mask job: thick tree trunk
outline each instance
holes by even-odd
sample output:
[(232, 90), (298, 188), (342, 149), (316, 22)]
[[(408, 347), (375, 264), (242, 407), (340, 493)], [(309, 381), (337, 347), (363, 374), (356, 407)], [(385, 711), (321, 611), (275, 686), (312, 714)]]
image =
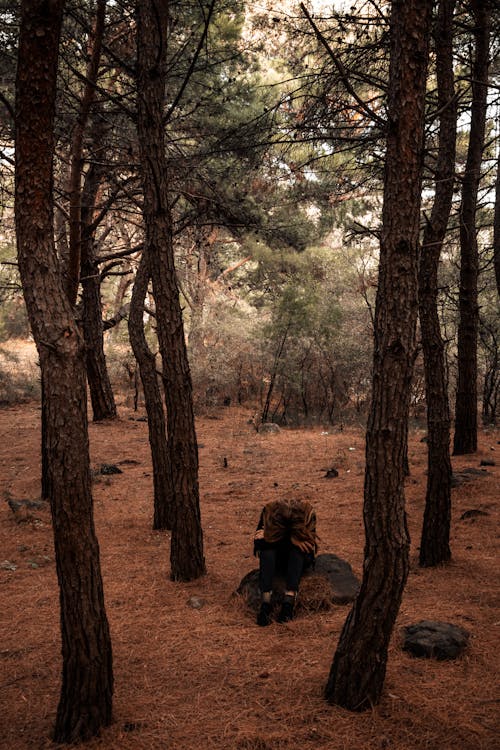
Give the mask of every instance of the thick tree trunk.
[(130, 342), (139, 367), (148, 418), (148, 425), (153, 471), (154, 493), (154, 506), (153, 529), (171, 529), (173, 524), (174, 504), (173, 482), (168, 450), (165, 420), (161, 391), (159, 386), (155, 355), (151, 352), (144, 333), (143, 314), (149, 279), (149, 268), (146, 255), (144, 251), (135, 279), (130, 306), (128, 325)]
[(432, 4), (432, 0), (416, 0), (411, 3), (399, 0), (392, 2), (387, 145), (379, 276), (376, 306), (372, 401), (367, 432), (364, 514), (366, 541), (363, 579), (360, 592), (343, 628), (325, 691), (328, 701), (353, 710), (363, 710), (378, 702), (383, 688), (389, 643), (407, 577), (409, 544), (404, 503), (404, 466), (417, 311), (417, 277), (425, 89)]
[(435, 196), (430, 218), (425, 227), (419, 273), (419, 308), (426, 389), (428, 444), (428, 469), (426, 501), (420, 549), (419, 563), (423, 566), (434, 566), (450, 559), (451, 553), (449, 544), (451, 509), (451, 488), (452, 470), (450, 456), (450, 421), (444, 343), (441, 334), (437, 305), (438, 293), (438, 266), (452, 204), (455, 169), (457, 106), (454, 89), (453, 50), (453, 19), (455, 0), (440, 0), (434, 35), (435, 41), (438, 94), (438, 109), (440, 113), (439, 146), (435, 179)]
[(477, 199), (480, 177), (485, 134), (488, 82), (490, 22), (489, 0), (471, 0), (470, 5), (474, 17), (475, 55), (472, 73), (472, 91), (471, 122), (468, 151), (462, 186), (462, 196), (460, 216), (460, 236), (461, 256), (459, 302), (458, 347), (458, 377), (455, 413), (454, 455), (474, 453), (477, 449), (477, 351), (479, 316), (478, 299), (478, 283), (479, 265), (476, 220)]
[(198, 455), (194, 419), (191, 378), (186, 348), (174, 257), (171, 213), (168, 198), (168, 178), (166, 165), (163, 118), (166, 75), (166, 42), (168, 17), (166, 0), (142, 0), (137, 3), (138, 39), (137, 45), (138, 57), (138, 130), (143, 174), (144, 200), (145, 248), (147, 249), (156, 307), (158, 340), (162, 359), (165, 397), (167, 408), (167, 432), (175, 501), (171, 548), (171, 577), (175, 580), (193, 580), (205, 572), (199, 502), (198, 469)]
[(76, 742), (90, 738), (111, 721), (113, 679), (111, 645), (104, 603), (98, 548), (93, 519), (87, 425), (84, 345), (65, 292), (56, 255), (53, 234), (52, 161), (54, 148), (53, 135), (58, 48), (64, 1), (31, 0), (22, 2), (16, 92), (16, 224), (19, 266), (28, 313), (41, 364), (50, 493), (57, 572), (60, 590), (63, 677), (54, 735), (55, 742)]

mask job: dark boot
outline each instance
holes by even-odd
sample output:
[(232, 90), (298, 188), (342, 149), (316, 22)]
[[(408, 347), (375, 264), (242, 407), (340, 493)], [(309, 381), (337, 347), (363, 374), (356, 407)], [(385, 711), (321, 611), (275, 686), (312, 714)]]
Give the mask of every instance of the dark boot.
[(262, 602), (259, 612), (257, 616), (257, 624), (260, 626), (266, 626), (270, 625), (271, 621), (271, 604), (268, 602)]
[(294, 613), (295, 597), (285, 595), (277, 621), (280, 623), (285, 623), (290, 621), (294, 618)]

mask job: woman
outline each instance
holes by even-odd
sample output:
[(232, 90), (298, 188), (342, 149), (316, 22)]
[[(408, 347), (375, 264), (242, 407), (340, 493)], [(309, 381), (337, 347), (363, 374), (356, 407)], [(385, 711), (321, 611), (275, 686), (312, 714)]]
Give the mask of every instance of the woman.
[(268, 626), (271, 621), (271, 603), (273, 578), (277, 572), (285, 576), (285, 593), (281, 609), (277, 619), (281, 623), (290, 621), (293, 617), (296, 598), (301, 577), (305, 569), (313, 564), (317, 549), (316, 520), (315, 512), (309, 501), (281, 499), (268, 502), (263, 508), (254, 538), (254, 554), (259, 555), (260, 567), (259, 583), (261, 594), (261, 605), (257, 618), (258, 626)]

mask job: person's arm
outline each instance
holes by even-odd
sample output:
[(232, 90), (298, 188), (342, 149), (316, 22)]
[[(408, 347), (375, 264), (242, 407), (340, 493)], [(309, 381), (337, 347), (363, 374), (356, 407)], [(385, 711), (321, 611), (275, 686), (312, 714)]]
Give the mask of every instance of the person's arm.
[(264, 511), (262, 511), (259, 520), (256, 531), (254, 537), (254, 556), (258, 556), (258, 553), (262, 546), (264, 542)]

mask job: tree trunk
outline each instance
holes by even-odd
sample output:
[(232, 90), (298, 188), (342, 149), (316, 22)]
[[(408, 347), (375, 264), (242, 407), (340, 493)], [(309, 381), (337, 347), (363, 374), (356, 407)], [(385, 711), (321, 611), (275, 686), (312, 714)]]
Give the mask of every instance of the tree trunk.
[(417, 277), (425, 89), (432, 6), (432, 0), (415, 0), (411, 3), (394, 0), (392, 4), (387, 143), (383, 217), (380, 252), (379, 278), (376, 305), (372, 400), (366, 439), (366, 461), (364, 503), (364, 521), (366, 537), (364, 571), (360, 592), (343, 628), (325, 691), (328, 701), (353, 710), (363, 710), (378, 702), (382, 692), (385, 675), (389, 642), (407, 577), (409, 541), (404, 504), (404, 459), (407, 436), (411, 378), (414, 358), (417, 309)]
[(471, 122), (468, 151), (462, 186), (462, 197), (460, 215), (460, 236), (461, 256), (459, 302), (458, 347), (458, 377), (455, 414), (454, 455), (473, 454), (477, 449), (477, 353), (478, 331), (478, 281), (479, 265), (476, 220), (477, 199), (485, 134), (488, 82), (490, 19), (489, 1), (485, 0), (471, 0), (470, 5), (475, 23), (475, 56), (472, 73), (472, 91)]
[(167, 0), (144, 0), (137, 3), (138, 132), (143, 174), (145, 239), (156, 306), (158, 339), (162, 360), (165, 398), (167, 409), (167, 433), (175, 502), (171, 547), (171, 576), (173, 580), (193, 580), (205, 572), (199, 502), (198, 469), (198, 455), (194, 419), (191, 376), (188, 362), (174, 258), (171, 212), (168, 197), (168, 180), (165, 151), (163, 118), (166, 75)]
[(113, 681), (111, 645), (104, 603), (98, 548), (93, 519), (87, 425), (84, 345), (65, 292), (55, 251), (53, 227), (52, 164), (54, 148), (53, 130), (56, 90), (58, 47), (64, 1), (22, 0), (16, 90), (16, 200), (15, 205), (19, 268), (30, 322), (40, 359), (46, 421), (46, 441), (57, 572), (60, 591), (63, 670), (62, 686), (54, 734), (55, 742), (76, 742), (90, 738), (111, 722)]
[(495, 187), (495, 198), (494, 221), (493, 249), (494, 257), (494, 264), (497, 292), (500, 299), (500, 146), (498, 146), (499, 152), (497, 162), (497, 171)]
[[(91, 399), (94, 421), (116, 418), (117, 412), (113, 392), (107, 368), (104, 350), (100, 273), (94, 247), (95, 233), (93, 222), (96, 200), (100, 184), (103, 178), (104, 167), (93, 163), (87, 171), (81, 201), (81, 273), (82, 295), (82, 325), (86, 347), (87, 376)], [(95, 135), (95, 140), (105, 135), (98, 126)]]
[(80, 277), (82, 232), (81, 219), (81, 184), (83, 165), (83, 145), (85, 131), (91, 107), (95, 94), (95, 85), (97, 81), (105, 22), (106, 0), (96, 0), (96, 16), (93, 29), (89, 37), (88, 50), (89, 56), (86, 73), (86, 81), (80, 104), (80, 108), (72, 135), (70, 162), (69, 199), (69, 255), (67, 268), (66, 285), (68, 297), (73, 306), (76, 302)]
[(174, 496), (172, 474), (169, 460), (164, 411), (156, 366), (156, 358), (148, 346), (144, 331), (143, 316), (144, 305), (149, 279), (149, 270), (146, 253), (144, 252), (136, 275), (133, 289), (128, 322), (130, 342), (139, 367), (148, 418), (148, 425), (153, 471), (154, 493), (154, 506), (153, 529), (171, 529), (173, 524)]
[(419, 273), (419, 308), (426, 390), (428, 442), (428, 469), (426, 501), (420, 549), (419, 561), (421, 566), (433, 566), (449, 560), (451, 556), (449, 543), (451, 511), (451, 488), (452, 470), (450, 456), (450, 421), (444, 343), (441, 334), (437, 305), (438, 297), (438, 266), (452, 204), (455, 171), (457, 104), (454, 89), (453, 52), (453, 19), (455, 0), (440, 0), (435, 29), (436, 68), (438, 91), (438, 109), (440, 113), (439, 146), (435, 180), (435, 193), (431, 216), (425, 227)]

